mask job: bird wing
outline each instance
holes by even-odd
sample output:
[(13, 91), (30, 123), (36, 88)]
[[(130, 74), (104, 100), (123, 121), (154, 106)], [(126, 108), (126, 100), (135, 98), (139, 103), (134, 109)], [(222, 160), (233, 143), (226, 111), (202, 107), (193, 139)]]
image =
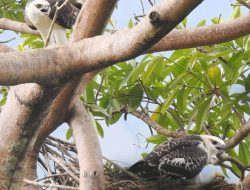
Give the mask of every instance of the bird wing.
[(207, 163), (207, 161), (208, 157), (206, 152), (202, 149), (196, 146), (197, 147), (193, 147), (179, 148), (174, 150), (164, 156), (160, 159), (159, 167), (158, 167), (160, 172), (162, 176), (166, 175), (177, 176), (184, 178), (192, 178), (199, 174), (203, 168)]
[(149, 165), (154, 166), (158, 166), (160, 162), (160, 159), (167, 154), (175, 150), (190, 147), (197, 147), (202, 141), (201, 137), (198, 135), (187, 135), (189, 136), (184, 136), (179, 138), (175, 138), (165, 142), (155, 147), (153, 151), (144, 159)]
[[(56, 23), (60, 25), (65, 28), (70, 29), (71, 29), (75, 22), (77, 18), (78, 14), (80, 10), (80, 5), (78, 4), (74, 4), (67, 2), (59, 11), (56, 19)], [(56, 4), (57, 0), (48, 0), (48, 1), (50, 4), (51, 10), (49, 15), (50, 19), (54, 20), (53, 19), (56, 11)], [(58, 5), (60, 6), (61, 5), (66, 1), (64, 0), (60, 0)]]
[(133, 173), (141, 177), (142, 178), (149, 180), (153, 180), (159, 177), (160, 174), (157, 166), (149, 166), (145, 161), (141, 160), (140, 161), (131, 166), (128, 170), (128, 171)]

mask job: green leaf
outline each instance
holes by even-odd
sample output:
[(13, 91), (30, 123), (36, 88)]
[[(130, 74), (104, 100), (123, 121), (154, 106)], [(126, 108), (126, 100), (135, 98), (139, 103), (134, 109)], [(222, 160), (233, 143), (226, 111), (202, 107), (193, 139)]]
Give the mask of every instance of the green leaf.
[(130, 79), (131, 83), (135, 83), (136, 80), (138, 80), (138, 77), (139, 79), (142, 73), (143, 73), (146, 66), (149, 61), (144, 61), (146, 62), (141, 62), (134, 70), (132, 74)]
[(181, 22), (185, 29), (187, 26), (187, 16), (185, 19), (184, 18), (182, 22)]
[(88, 106), (92, 111), (96, 112), (100, 112), (105, 115), (108, 116), (109, 116), (109, 115), (105, 109), (96, 104), (88, 104)]
[(146, 140), (151, 143), (156, 144), (160, 144), (166, 141), (167, 137), (166, 139), (166, 136), (162, 135), (153, 135), (149, 137), (146, 139)]
[(7, 97), (3, 97), (0, 102), (0, 106), (6, 105), (5, 104), (7, 100)]
[(110, 102), (111, 107), (115, 109), (113, 110), (117, 110), (117, 111), (121, 109), (121, 106), (118, 100), (116, 99), (111, 99)]
[(134, 25), (132, 19), (130, 19), (128, 24), (128, 28), (131, 29), (133, 26)]
[(241, 122), (237, 113), (235, 111), (232, 116), (232, 123), (233, 121), (232, 125), (235, 130), (238, 130), (239, 129), (241, 124), (240, 125)]
[(208, 115), (211, 102), (212, 98), (210, 95), (208, 98), (207, 96), (207, 100), (206, 100), (200, 104), (199, 109), (196, 116), (196, 131), (197, 129), (199, 133), (200, 132)]
[(128, 112), (130, 112), (136, 110), (141, 104), (141, 103), (143, 96), (143, 90), (141, 86), (137, 84), (135, 87), (130, 90), (129, 94), (130, 96), (129, 95), (128, 108)]
[(69, 140), (72, 136), (72, 132), (73, 134), (72, 128), (69, 128), (66, 133), (66, 139)]
[(206, 20), (201, 20), (197, 25), (198, 27), (203, 26), (207, 25), (206, 24)]
[(109, 119), (108, 117), (108, 123), (106, 120), (106, 122), (108, 125), (112, 125), (119, 121), (119, 120), (123, 114), (124, 113), (115, 113), (117, 114), (113, 114)]
[(103, 138), (104, 136), (104, 131), (102, 127), (99, 123), (99, 122), (96, 121), (96, 126), (98, 134)]
[(177, 93), (179, 89), (177, 86), (176, 88), (169, 92), (166, 99), (165, 100), (164, 104), (162, 105), (161, 112), (163, 114), (165, 113), (171, 104), (174, 98), (176, 98), (177, 94), (178, 95)]
[(221, 167), (221, 169), (223, 173), (226, 177), (229, 177), (227, 171), (227, 169), (223, 167)]
[(240, 6), (234, 6), (233, 12), (231, 16), (229, 17), (232, 19), (233, 19), (237, 18), (241, 16), (241, 13)]
[(130, 72), (121, 82), (119, 86), (119, 90), (121, 90), (126, 84), (127, 86), (127, 83), (133, 73), (134, 72)]
[(224, 55), (228, 55), (229, 53), (234, 52), (234, 50), (228, 47), (220, 46), (217, 47), (212, 49), (212, 51), (208, 52), (207, 55), (209, 56), (216, 57), (220, 57)]
[(160, 59), (156, 58), (154, 59), (153, 59), (149, 62), (145, 68), (146, 68), (146, 72), (145, 70), (142, 75), (142, 80), (144, 84), (148, 84), (148, 82), (150, 78), (150, 77), (157, 66), (157, 62), (159, 62), (159, 60)]
[(141, 155), (143, 159), (147, 157), (148, 155), (149, 154), (145, 152), (141, 154)]

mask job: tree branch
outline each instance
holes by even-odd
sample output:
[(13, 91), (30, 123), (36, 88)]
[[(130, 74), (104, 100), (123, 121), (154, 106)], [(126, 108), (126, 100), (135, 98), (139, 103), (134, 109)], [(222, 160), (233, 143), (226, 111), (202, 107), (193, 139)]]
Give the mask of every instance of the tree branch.
[(0, 21), (0, 29), (16, 31), (16, 32), (27, 33), (27, 34), (40, 35), (38, 31), (34, 30), (33, 30), (26, 25), (25, 23), (19, 22), (4, 18), (1, 18)]
[(250, 9), (250, 3), (246, 2), (246, 0), (237, 0), (239, 3), (243, 5), (249, 9)]
[[(50, 108), (48, 115), (48, 119), (41, 128), (38, 132), (36, 142), (34, 145), (33, 152), (38, 155), (41, 145), (50, 133), (58, 127), (61, 123), (65, 121), (65, 116), (67, 116), (67, 112), (70, 113), (72, 108), (74, 104), (74, 99), (79, 100), (79, 94), (81, 94), (84, 88), (88, 83), (96, 74), (92, 72), (86, 74), (80, 78), (75, 78), (70, 82), (63, 85), (58, 92)], [(100, 28), (100, 22), (96, 19), (102, 18), (102, 20), (108, 20), (112, 11), (111, 3), (114, 7), (117, 0), (88, 0), (83, 4), (86, 5), (85, 9), (79, 13), (78, 18), (87, 18), (92, 25), (87, 25), (90, 27), (85, 27), (84, 22), (79, 23), (75, 26), (79, 30), (75, 30), (72, 35), (74, 36), (74, 33), (78, 33), (81, 28), (84, 28), (81, 30), (85, 30), (83, 37), (87, 37), (92, 35), (92, 32), (95, 32), (95, 34), (99, 34), (98, 31)], [(88, 9), (88, 5), (90, 7), (97, 7), (93, 9)], [(94, 9), (98, 14), (92, 14)], [(94, 30), (94, 28), (98, 28), (98, 30)], [(81, 82), (81, 85), (78, 84)], [(99, 31), (100, 32), (103, 30)], [(103, 25), (104, 28), (104, 24)]]
[[(227, 22), (210, 26), (204, 26), (196, 28), (190, 29), (174, 29), (160, 41), (148, 50), (145, 52), (148, 53), (179, 49), (186, 48), (190, 48), (199, 46), (212, 45), (225, 42), (241, 37), (250, 33), (250, 12), (246, 15), (238, 18), (234, 20), (228, 21)], [(17, 23), (8, 26), (9, 30), (11, 30), (19, 32), (23, 32), (32, 34), (39, 35), (34, 33), (35, 31), (30, 29), (23, 31), (18, 29), (22, 28), (26, 28), (26, 24), (6, 19), (11, 22), (15, 22)], [(89, 17), (85, 17), (79, 17), (81, 18), (85, 18), (84, 22), (82, 19), (82, 26), (85, 26), (87, 21), (85, 20)], [(72, 39), (77, 38), (74, 34)], [(83, 33), (84, 30), (79, 30)], [(74, 41), (78, 41), (80, 38)], [(18, 25), (21, 27), (16, 27)], [(84, 8), (81, 10), (85, 10)], [(102, 18), (104, 17), (99, 17)], [(0, 27), (1, 29), (1, 24)], [(74, 27), (77, 28), (79, 27)]]
[[(82, 40), (73, 44), (69, 44), (51, 49), (49, 48), (21, 53), (7, 54), (0, 54), (1, 58), (0, 63), (0, 84), (5, 85), (11, 85), (21, 83), (34, 82), (43, 84), (49, 81), (52, 81), (48, 83), (56, 86), (61, 79), (69, 78), (75, 75), (81, 74), (112, 65), (118, 62), (130, 59), (139, 55), (169, 32), (185, 17), (197, 6), (203, 1), (201, 0), (180, 0), (177, 5), (175, 0), (165, 0), (160, 4), (153, 8), (147, 18), (143, 19), (139, 24), (132, 29), (118, 32), (112, 35), (104, 35)], [(94, 44), (98, 44), (98, 48), (92, 45)]]
[(179, 132), (170, 131), (170, 130), (164, 128), (154, 121), (143, 112), (141, 111), (134, 111), (132, 112), (131, 113), (131, 114), (138, 118), (142, 120), (146, 123), (152, 128), (154, 129), (161, 134), (171, 137), (175, 137), (174, 138), (182, 136), (183, 135)]
[(147, 49), (146, 53), (150, 53), (162, 51), (181, 49), (186, 48), (190, 48), (200, 46), (212, 45), (229, 41), (241, 37), (250, 33), (250, 12), (248, 14), (240, 17), (234, 20), (228, 21), (227, 22), (210, 26), (205, 26), (199, 27), (192, 29), (177, 29), (173, 30), (156, 44), (148, 50)]
[(77, 149), (79, 159), (80, 169), (80, 185), (79, 189), (90, 190), (97, 190), (104, 189), (105, 184), (103, 167), (102, 160), (102, 156), (100, 146), (98, 140), (97, 135), (92, 122), (86, 110), (82, 105), (80, 101), (74, 106), (72, 111), (72, 115), (69, 121), (69, 125), (72, 129), (75, 142)]
[(243, 126), (240, 128), (239, 129), (235, 135), (227, 141), (226, 142), (226, 147), (227, 149), (232, 148), (234, 148), (236, 146), (245, 138), (250, 134), (250, 122), (248, 123), (247, 123)]
[(54, 189), (55, 188), (59, 189), (72, 190), (78, 190), (78, 188), (74, 187), (66, 186), (62, 185), (50, 184), (43, 183), (29, 180), (27, 179), (22, 180), (27, 184), (34, 186), (42, 187), (46, 187)]

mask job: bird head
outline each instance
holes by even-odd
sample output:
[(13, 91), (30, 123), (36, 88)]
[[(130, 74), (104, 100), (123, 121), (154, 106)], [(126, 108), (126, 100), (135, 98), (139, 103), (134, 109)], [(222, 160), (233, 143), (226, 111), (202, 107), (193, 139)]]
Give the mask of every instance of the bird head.
[(29, 0), (25, 8), (25, 11), (27, 15), (33, 24), (36, 24), (42, 20), (42, 19), (47, 18), (50, 12), (51, 11), (49, 2), (45, 0)]
[(208, 163), (215, 164), (218, 162), (218, 158), (217, 155), (219, 154), (223, 154), (225, 150), (225, 142), (221, 139), (217, 137), (209, 135), (201, 135), (201, 137), (203, 141), (205, 150), (208, 154)]

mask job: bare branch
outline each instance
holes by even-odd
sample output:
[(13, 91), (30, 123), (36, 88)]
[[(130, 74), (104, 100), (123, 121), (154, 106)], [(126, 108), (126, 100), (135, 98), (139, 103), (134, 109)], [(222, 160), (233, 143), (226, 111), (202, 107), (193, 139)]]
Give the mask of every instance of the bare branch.
[(5, 45), (1, 44), (0, 45), (0, 53), (3, 53), (14, 52), (14, 49), (11, 48)]
[(246, 0), (237, 0), (239, 3), (243, 5), (249, 9), (250, 9), (250, 3), (246, 2)]
[(19, 22), (4, 18), (1, 18), (0, 21), (0, 29), (16, 31), (17, 32), (28, 33), (26, 34), (41, 35), (37, 32), (39, 31), (33, 30), (30, 28), (24, 23)]
[[(85, 1), (78, 16), (78, 18), (76, 22), (72, 36), (71, 42), (75, 42), (85, 38), (89, 38), (94, 36), (99, 35), (103, 32), (110, 17), (117, 2), (117, 0), (109, 0), (93, 1), (86, 0), (88, 1)], [(93, 14), (93, 10), (95, 10), (96, 14)], [(90, 27), (85, 27), (87, 26), (92, 26)]]
[(146, 123), (152, 128), (154, 129), (161, 134), (171, 137), (175, 137), (174, 138), (182, 136), (182, 135), (184, 135), (179, 132), (170, 131), (170, 130), (164, 128), (154, 121), (143, 112), (139, 111), (134, 111), (132, 112), (131, 113), (131, 114), (142, 120)]
[[(106, 35), (94, 37), (89, 39), (85, 39), (76, 43), (60, 47), (52, 48), (54, 49), (48, 48), (41, 50), (37, 50), (21, 53), (15, 53), (11, 55), (5, 54), (1, 54), (0, 67), (0, 84), (5, 85), (30, 82), (43, 83), (51, 80), (53, 85), (58, 85), (58, 81), (62, 79), (69, 78), (74, 75), (78, 75), (114, 64), (118, 62), (130, 59), (139, 55), (169, 32), (186, 16), (197, 6), (202, 2), (202, 0), (196, 1), (198, 0), (180, 0), (177, 5), (175, 0), (166, 0), (153, 8), (147, 18), (143, 19), (140, 23), (130, 30), (120, 31), (112, 35)], [(92, 45), (94, 44), (98, 44), (98, 48)]]
[(73, 134), (78, 153), (80, 168), (80, 185), (79, 189), (90, 190), (97, 190), (104, 189), (104, 184), (105, 184), (103, 167), (101, 149), (98, 140), (97, 135), (92, 122), (87, 112), (79, 100), (75, 106), (72, 111), (70, 121), (69, 119), (69, 124), (73, 131)]
[(34, 186), (44, 187), (53, 188), (51, 189), (55, 188), (69, 190), (77, 190), (79, 189), (75, 187), (65, 186), (63, 185), (49, 184), (38, 182), (33, 181), (26, 179), (22, 180), (27, 184)]
[(247, 123), (243, 126), (239, 128), (239, 129), (234, 136), (227, 141), (226, 142), (226, 147), (227, 149), (232, 148), (236, 146), (245, 138), (250, 134), (250, 122), (248, 123)]
[(250, 33), (250, 12), (247, 15), (239, 17), (240, 18), (223, 23), (210, 26), (204, 26), (192, 29), (177, 29), (173, 30), (160, 41), (148, 50), (145, 52), (148, 53), (179, 49), (196, 47), (199, 46), (212, 45), (225, 42), (236, 39), (236, 38), (241, 37)]
[[(250, 171), (250, 165), (246, 165), (242, 163), (237, 159), (229, 156), (223, 155), (218, 155), (219, 160), (220, 164), (222, 162), (228, 161), (236, 165), (241, 172), (241, 177), (240, 175), (241, 180), (243, 180), (245, 176), (244, 177), (245, 171)], [(225, 164), (224, 166), (226, 166)]]

